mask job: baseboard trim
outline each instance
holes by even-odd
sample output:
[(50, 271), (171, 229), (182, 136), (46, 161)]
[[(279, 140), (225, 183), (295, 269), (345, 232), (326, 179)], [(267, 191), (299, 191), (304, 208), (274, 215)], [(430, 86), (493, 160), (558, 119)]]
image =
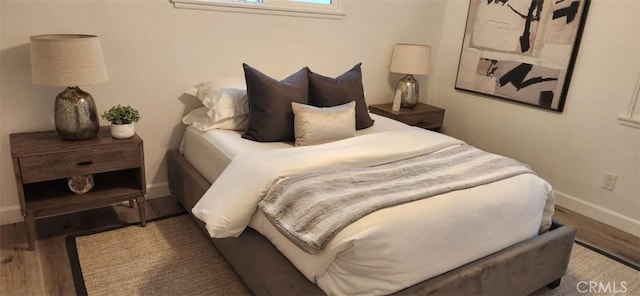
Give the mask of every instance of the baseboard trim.
[[(12, 205), (10, 206), (0, 207), (0, 225), (12, 224), (24, 221), (23, 217), (21, 212), (20, 205)], [(170, 192), (168, 182), (163, 182), (161, 183), (147, 184), (147, 190), (146, 199), (151, 199), (169, 196)]]
[(610, 226), (631, 234), (640, 238), (640, 221), (635, 220), (599, 206), (577, 198), (568, 194), (557, 191), (554, 191), (556, 199), (556, 203), (561, 206), (568, 209)]
[(13, 205), (11, 206), (1, 207), (0, 210), (0, 225), (11, 224), (23, 221), (24, 220), (21, 212), (20, 205)]
[(168, 182), (161, 182), (163, 183), (158, 183), (148, 184), (147, 186), (147, 190), (146, 199), (153, 199), (157, 198), (170, 196), (170, 191)]

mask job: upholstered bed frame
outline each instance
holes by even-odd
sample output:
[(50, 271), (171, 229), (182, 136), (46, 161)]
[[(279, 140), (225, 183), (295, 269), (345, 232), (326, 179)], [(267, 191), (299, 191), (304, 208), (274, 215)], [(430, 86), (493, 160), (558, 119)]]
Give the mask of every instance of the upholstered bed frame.
[[(488, 295), (527, 295), (545, 286), (556, 288), (566, 271), (575, 236), (576, 229), (568, 225), (560, 225), (554, 221), (550, 231), (430, 279), (424, 281), (400, 291), (394, 294), (447, 295), (481, 294)], [(211, 238), (212, 242), (243, 280), (252, 292), (257, 295), (324, 295), (323, 291), (305, 278), (268, 240), (252, 229), (248, 228), (238, 238)], [(190, 210), (211, 185), (176, 149), (167, 152), (169, 183), (172, 196), (186, 209)], [(203, 223), (194, 217), (202, 229), (206, 232)]]

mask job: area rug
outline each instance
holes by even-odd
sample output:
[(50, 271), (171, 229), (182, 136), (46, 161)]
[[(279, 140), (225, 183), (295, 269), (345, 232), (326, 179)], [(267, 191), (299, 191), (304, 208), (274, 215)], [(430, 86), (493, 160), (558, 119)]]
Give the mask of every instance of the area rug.
[(145, 228), (135, 225), (97, 233), (68, 236), (66, 241), (77, 295), (103, 295), (107, 296), (124, 295), (246, 295), (250, 293), (243, 283), (188, 214), (149, 222)]
[(561, 281), (561, 285), (554, 289), (542, 288), (531, 295), (533, 296), (597, 295), (640, 295), (640, 272), (633, 264), (624, 262), (620, 259), (615, 258), (587, 245), (576, 243), (573, 247), (567, 272)]
[[(77, 235), (67, 237), (67, 244), (77, 295), (103, 295), (107, 296), (124, 295), (246, 295), (250, 292), (188, 214), (148, 223), (144, 228), (135, 225), (97, 233)], [(543, 288), (533, 294), (537, 296), (584, 295), (640, 295), (639, 271), (583, 246), (575, 244), (573, 249), (567, 274), (562, 280), (560, 287), (553, 289)]]

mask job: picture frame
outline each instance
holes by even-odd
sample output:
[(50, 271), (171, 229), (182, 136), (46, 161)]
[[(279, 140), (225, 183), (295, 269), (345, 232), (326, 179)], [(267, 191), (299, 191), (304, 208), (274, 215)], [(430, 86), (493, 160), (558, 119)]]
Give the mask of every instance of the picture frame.
[(455, 85), (455, 89), (490, 96), (559, 112), (563, 111), (570, 82), (586, 20), (590, 0), (470, 0), (469, 8)]

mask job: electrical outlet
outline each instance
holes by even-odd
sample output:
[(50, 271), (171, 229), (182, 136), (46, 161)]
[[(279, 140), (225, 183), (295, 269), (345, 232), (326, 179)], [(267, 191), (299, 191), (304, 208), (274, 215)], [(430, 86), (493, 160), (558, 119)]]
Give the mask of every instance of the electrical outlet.
[(605, 173), (605, 175), (602, 182), (602, 186), (601, 187), (609, 191), (613, 191), (614, 190), (617, 179), (618, 176), (615, 175), (611, 173)]

